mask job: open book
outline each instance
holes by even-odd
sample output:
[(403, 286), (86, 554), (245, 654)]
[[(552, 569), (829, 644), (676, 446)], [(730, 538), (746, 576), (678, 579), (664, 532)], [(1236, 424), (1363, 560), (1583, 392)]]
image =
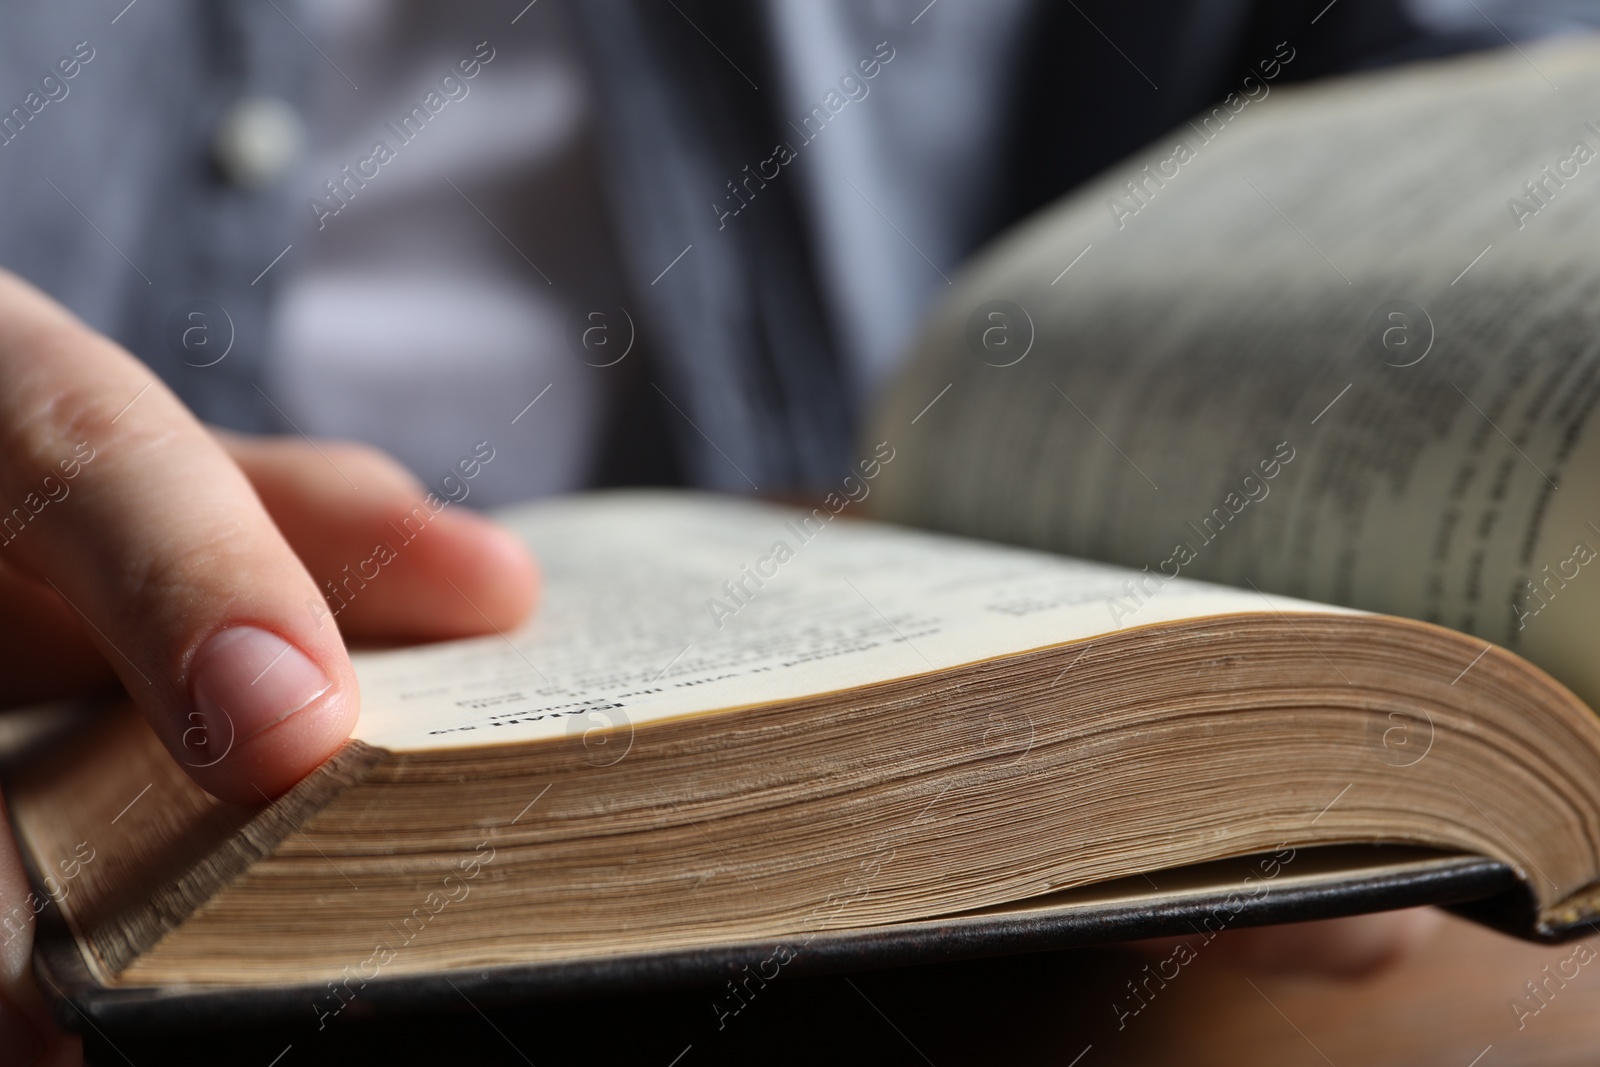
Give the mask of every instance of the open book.
[[(9, 783), (12, 817), (41, 884), (40, 973), (89, 1020), (190, 1011), (219, 996), (327, 1019), (439, 977), (479, 992), (508, 981), (524, 992), (757, 973), (1172, 933), (1428, 902), (1452, 903), (1529, 938), (1569, 937), (1600, 912), (1600, 719), (1600, 668), (1590, 646), (1600, 580), (1584, 573), (1600, 534), (1589, 522), (1598, 448), (1588, 418), (1600, 389), (1591, 221), (1600, 96), (1600, 51), (1589, 45), (1440, 64), (1230, 105), (1090, 187), (998, 245), (953, 292), (847, 479), (814, 510), (678, 493), (619, 493), (552, 501), (503, 514), (541, 555), (548, 586), (538, 617), (516, 634), (356, 656), (364, 709), (352, 743), (277, 803), (236, 809), (203, 795), (131, 713), (113, 713)], [(1097, 562), (856, 518), (887, 519), (1065, 551)]]

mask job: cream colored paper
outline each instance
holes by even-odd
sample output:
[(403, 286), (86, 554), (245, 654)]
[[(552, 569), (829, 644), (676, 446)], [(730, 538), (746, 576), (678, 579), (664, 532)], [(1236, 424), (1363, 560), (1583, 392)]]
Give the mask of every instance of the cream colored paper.
[(354, 657), (364, 696), (357, 738), (390, 749), (436, 748), (513, 742), (844, 689), (1151, 623), (1198, 616), (1270, 610), (1334, 610), (1195, 582), (1165, 582), (1118, 568), (866, 522), (710, 495), (635, 491), (555, 500), (501, 514), (539, 553), (547, 586), (532, 623), (514, 633)]
[[(1600, 660), (1593, 640), (1600, 612), (1600, 268), (1600, 38), (1439, 61), (1308, 86), (1274, 88), (1264, 98), (1185, 123), (999, 242), (957, 282), (871, 432), (899, 448), (869, 503), (892, 520), (1133, 566), (1156, 566), (1185, 544), (1194, 555), (1183, 575), (1432, 621), (1510, 647), (1600, 707)], [(972, 320), (1009, 306), (987, 325), (992, 351), (975, 342)], [(1163, 163), (1182, 143), (1193, 156), (1180, 166)]]

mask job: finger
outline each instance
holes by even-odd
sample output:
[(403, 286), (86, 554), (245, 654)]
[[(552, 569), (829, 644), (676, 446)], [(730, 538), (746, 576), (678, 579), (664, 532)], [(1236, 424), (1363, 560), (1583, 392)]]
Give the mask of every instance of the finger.
[(53, 699), (84, 696), (116, 686), (116, 675), (91, 642), (79, 617), (51, 588), (0, 565), (0, 696), (0, 706), (13, 707)]
[[(17, 1067), (49, 1064), (63, 1066), (81, 1063), (81, 1044), (55, 1028), (43, 999), (33, 981), (30, 964), (36, 900), (33, 896), (15, 843), (9, 832), (0, 828), (0, 1067)], [(0, 797), (0, 827), (7, 826), (4, 802)]]
[[(1218, 965), (1257, 972), (1344, 978), (1365, 977), (1399, 964), (1419, 949), (1442, 923), (1442, 914), (1432, 908), (1409, 909), (1284, 925), (1225, 930), (1207, 945), (1206, 956)], [(1182, 941), (1193, 947), (1193, 938), (1178, 937), (1136, 941), (1129, 946), (1147, 957), (1166, 958)]]
[(147, 369), (20, 280), (0, 274), (0, 508), (0, 551), (7, 562), (52, 587), (82, 620), (96, 645), (169, 749), (203, 786), (225, 799), (248, 803), (279, 793), (315, 767), (346, 739), (359, 708), (356, 682), (338, 632), (311, 622), (304, 607), (317, 589), (238, 468), (211, 436)]
[(520, 540), (500, 526), (427, 490), (392, 459), (364, 446), (218, 433), (218, 438), (248, 476), (276, 524), (314, 577), (322, 597), (309, 608), (318, 618), (334, 615), (348, 639), (423, 640), (468, 636), (512, 628), (524, 620), (537, 600), (538, 574), (534, 560)]
[(1365, 977), (1397, 965), (1422, 946), (1443, 921), (1440, 912), (1431, 908), (1415, 908), (1282, 926), (1245, 929), (1233, 932), (1224, 950), (1225, 962), (1235, 967), (1269, 973), (1309, 974), (1343, 978)]

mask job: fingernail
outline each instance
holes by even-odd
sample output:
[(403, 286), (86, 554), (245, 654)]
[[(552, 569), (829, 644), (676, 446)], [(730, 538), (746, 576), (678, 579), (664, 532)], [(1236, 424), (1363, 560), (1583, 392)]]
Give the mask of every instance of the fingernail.
[(45, 1052), (45, 1046), (37, 1026), (27, 1015), (4, 995), (0, 993), (0, 1050), (5, 1050), (5, 1063), (32, 1064)]
[(332, 680), (304, 653), (278, 635), (256, 627), (236, 626), (216, 632), (200, 648), (192, 661), (193, 699), (199, 718), (200, 736), (192, 725), (183, 741), (184, 751), (220, 760), (235, 744), (246, 741), (300, 711), (332, 687)]

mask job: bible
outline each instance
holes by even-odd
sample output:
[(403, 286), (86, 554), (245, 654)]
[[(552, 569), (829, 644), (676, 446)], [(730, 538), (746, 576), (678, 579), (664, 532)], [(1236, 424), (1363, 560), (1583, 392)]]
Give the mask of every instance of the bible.
[(38, 971), (70, 1022), (189, 1017), (211, 1004), (329, 1024), (350, 1006), (398, 1008), (445, 988), (512, 996), (695, 982), (1093, 943), (1439, 902), (1528, 939), (1576, 937), (1600, 912), (1600, 683), (1589, 628), (1600, 606), (1594, 412), (1600, 389), (1589, 183), (1600, 183), (1600, 50), (1582, 43), (1431, 64), (1230, 100), (1004, 237), (971, 266), (935, 315), (841, 483), (812, 508), (670, 491), (620, 491), (541, 502), (502, 512), (546, 568), (545, 601), (524, 629), (466, 641), (355, 653), (363, 716), (345, 749), (281, 799), (244, 809), (204, 795), (131, 712), (112, 708), (6, 781), (13, 821), (38, 883)]

